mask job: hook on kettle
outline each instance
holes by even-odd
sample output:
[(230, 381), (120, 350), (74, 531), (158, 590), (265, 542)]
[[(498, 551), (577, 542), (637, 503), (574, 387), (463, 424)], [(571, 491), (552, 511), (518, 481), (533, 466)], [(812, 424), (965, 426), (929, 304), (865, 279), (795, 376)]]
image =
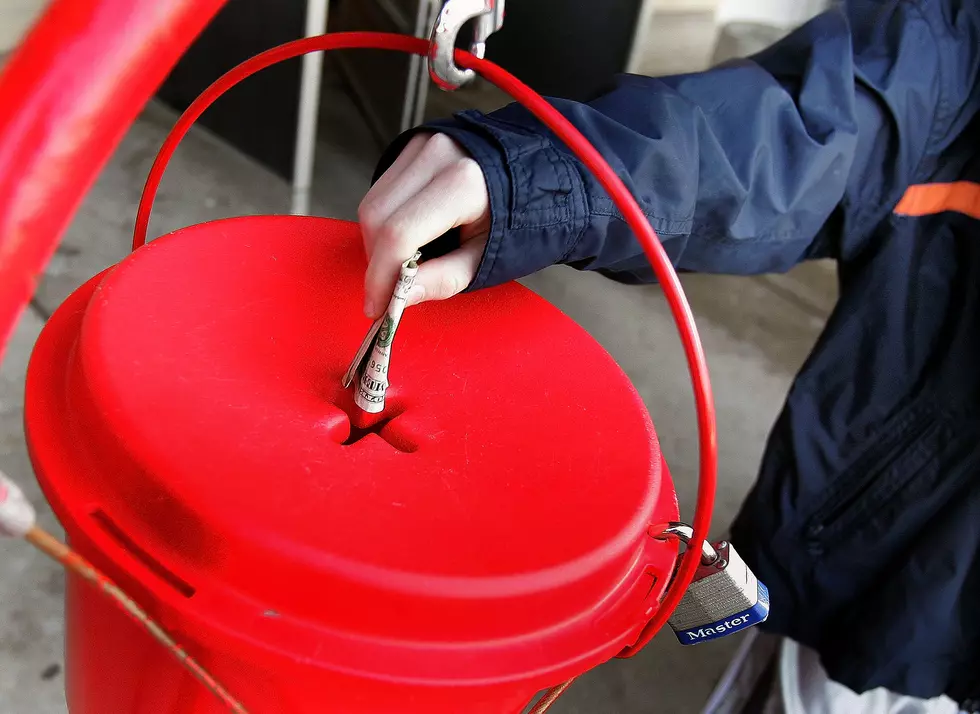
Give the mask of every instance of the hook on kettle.
[(471, 70), (464, 70), (455, 65), (454, 54), (457, 39), (460, 31), (470, 20), (476, 20), (473, 39), (470, 46), (471, 53), (480, 58), (484, 58), (486, 43), (491, 34), (501, 29), (503, 23), (505, 0), (445, 0), (431, 33), (428, 59), (429, 73), (435, 83), (441, 88), (448, 91), (456, 90), (473, 79), (475, 73)]

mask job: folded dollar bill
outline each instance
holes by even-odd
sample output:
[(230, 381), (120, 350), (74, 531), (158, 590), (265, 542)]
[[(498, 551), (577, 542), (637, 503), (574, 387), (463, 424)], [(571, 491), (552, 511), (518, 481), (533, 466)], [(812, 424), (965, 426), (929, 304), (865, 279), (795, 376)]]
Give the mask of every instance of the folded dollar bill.
[(418, 273), (420, 253), (416, 253), (412, 258), (403, 263), (392, 297), (388, 304), (385, 314), (374, 323), (362, 343), (343, 379), (343, 387), (350, 387), (356, 380), (355, 402), (359, 408), (369, 413), (379, 413), (384, 410), (386, 393), (389, 385), (388, 374), (391, 357), (391, 346), (407, 302), (408, 294)]

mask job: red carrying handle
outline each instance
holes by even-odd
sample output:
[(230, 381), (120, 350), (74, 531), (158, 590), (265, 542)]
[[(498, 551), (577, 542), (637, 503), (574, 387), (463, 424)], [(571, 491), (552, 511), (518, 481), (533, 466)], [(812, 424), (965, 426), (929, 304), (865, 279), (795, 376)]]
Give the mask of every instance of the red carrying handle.
[[(55, 0), (0, 74), (0, 354), (18, 315), (31, 297), (36, 281), (82, 198), (129, 125), (192, 40), (226, 0)], [(716, 483), (717, 453), (714, 408), (706, 363), (692, 315), (676, 275), (653, 230), (625, 186), (589, 142), (546, 101), (498, 66), (460, 51), (456, 64), (473, 69), (512, 95), (554, 131), (597, 176), (635, 232), (660, 281), (679, 330), (694, 387), (698, 420), (701, 463), (693, 539), (656, 615), (630, 653), (639, 649), (661, 628), (679, 602), (696, 571), (701, 546), (708, 533)], [(312, 51), (362, 47), (426, 55), (429, 43), (415, 38), (371, 33), (349, 33), (302, 40), (278, 47), (249, 60), (222, 77), (182, 116), (148, 177), (133, 244), (145, 242), (149, 208), (170, 152), (202, 110), (226, 89), (265, 66)], [(534, 712), (544, 711), (565, 686), (552, 690)]]
[[(522, 104), (558, 136), (595, 175), (607, 191), (640, 242), (664, 291), (682, 342), (694, 389), (699, 433), (700, 465), (696, 510), (692, 524), (694, 533), (660, 607), (634, 644), (620, 656), (631, 656), (644, 647), (663, 626), (682, 598), (698, 568), (702, 546), (708, 534), (715, 495), (717, 471), (717, 442), (714, 404), (706, 360), (693, 315), (679, 280), (655, 232), (633, 196), (619, 177), (587, 139), (545, 99), (497, 64), (457, 50), (456, 61), (460, 67), (472, 69)], [(193, 124), (217, 98), (244, 79), (269, 66), (310, 52), (357, 48), (390, 50), (425, 56), (429, 50), (428, 41), (403, 35), (366, 32), (348, 32), (301, 39), (278, 46), (249, 59), (226, 73), (206, 89), (182, 114), (166, 139), (149, 173), (138, 210), (133, 241), (133, 250), (145, 245), (151, 208), (164, 171), (175, 149)], [(569, 685), (565, 683), (548, 692), (530, 714), (539, 714), (547, 710)]]

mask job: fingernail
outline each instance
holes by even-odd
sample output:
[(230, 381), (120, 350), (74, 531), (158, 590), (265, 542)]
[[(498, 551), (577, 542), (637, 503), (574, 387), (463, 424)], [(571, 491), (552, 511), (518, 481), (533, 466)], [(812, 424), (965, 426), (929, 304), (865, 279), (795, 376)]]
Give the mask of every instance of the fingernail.
[(369, 296), (365, 301), (364, 308), (364, 312), (367, 317), (371, 319), (375, 319), (377, 315), (376, 314), (376, 308), (374, 302)]
[(423, 301), (425, 297), (425, 288), (421, 285), (414, 285), (409, 291), (406, 297), (408, 307), (409, 306), (415, 305)]

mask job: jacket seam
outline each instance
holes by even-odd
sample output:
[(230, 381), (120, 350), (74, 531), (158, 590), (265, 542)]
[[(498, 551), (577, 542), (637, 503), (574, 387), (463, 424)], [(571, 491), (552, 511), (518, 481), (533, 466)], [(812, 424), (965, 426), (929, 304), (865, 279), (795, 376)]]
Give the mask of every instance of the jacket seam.
[[(636, 199), (643, 215), (651, 221), (670, 226), (670, 228), (662, 229), (658, 232), (683, 234), (690, 233), (694, 224), (694, 217), (675, 219), (659, 215), (646, 208), (641, 200)], [(608, 196), (588, 193), (589, 202), (592, 207), (589, 212), (591, 216), (602, 216), (625, 221), (625, 218)]]
[[(493, 253), (490, 257), (489, 263), (483, 276), (482, 275), (481, 285), (486, 283), (494, 273), (499, 256), (501, 252), (501, 244), (506, 233), (509, 229), (508, 227), (509, 219), (503, 218), (495, 236), (492, 226), (491, 233), (491, 237), (489, 242), (492, 243)], [(503, 185), (507, 186), (508, 179), (513, 180), (513, 176), (508, 176), (507, 170), (502, 166), (494, 165), (494, 172), (497, 176), (498, 186)], [(511, 192), (510, 200), (513, 200), (513, 186), (510, 186)], [(494, 136), (495, 141), (500, 140)]]
[(708, 231), (699, 233), (699, 237), (722, 245), (734, 247), (743, 247), (749, 245), (758, 245), (774, 243), (781, 243), (786, 244), (794, 242), (807, 242), (799, 237), (801, 232), (795, 230), (787, 229), (783, 231), (763, 233), (751, 238), (734, 238), (724, 233), (716, 231)]
[[(579, 185), (582, 190), (573, 193), (577, 209), (576, 213), (581, 216), (577, 230), (568, 242), (566, 249), (558, 259), (558, 263), (564, 264), (568, 259), (578, 248), (594, 215), (586, 188), (586, 179), (582, 174), (583, 169), (588, 170), (579, 161), (567, 158), (555, 149), (560, 159), (565, 165), (566, 170), (574, 171), (578, 178)], [(571, 180), (571, 173), (568, 178)]]
[[(590, 219), (595, 216), (600, 216), (624, 219), (607, 194), (596, 194), (585, 189), (584, 205), (580, 207), (583, 219), (583, 225), (572, 247), (566, 252), (565, 257), (574, 251), (586, 229)], [(578, 172), (580, 184), (584, 190), (591, 179), (595, 178), (576, 156), (568, 156), (556, 147), (549, 130), (543, 136), (546, 143), (537, 149), (549, 152), (549, 159), (555, 159), (567, 168), (571, 164)], [(672, 228), (658, 232), (684, 234), (689, 233), (693, 223), (693, 216), (680, 219), (672, 219), (655, 214), (645, 207), (637, 198), (637, 202), (645, 216), (652, 222), (669, 224)], [(509, 120), (494, 116), (483, 115), (488, 125), (496, 124), (498, 129), (509, 129), (526, 136), (537, 136), (529, 133), (527, 128)], [(545, 212), (550, 210), (546, 207), (539, 209), (524, 209), (522, 213), (529, 214), (535, 211)], [(535, 227), (511, 224), (511, 228)], [(597, 204), (605, 204), (610, 207), (597, 208)], [(555, 225), (564, 222), (560, 220), (548, 225)], [(572, 218), (568, 214), (566, 205), (566, 220)]]
[[(514, 230), (542, 228), (561, 224), (568, 221), (568, 196), (573, 190), (567, 168), (563, 163), (562, 158), (554, 147), (549, 144), (540, 148), (551, 165), (559, 184), (559, 192), (553, 205), (536, 208), (524, 208), (514, 212), (510, 226)], [(552, 220), (545, 222), (530, 222), (531, 217), (540, 214), (553, 216)], [(525, 186), (527, 183), (527, 178), (525, 174)]]
[[(937, 125), (939, 121), (940, 111), (944, 110), (947, 102), (943, 61), (939, 60), (937, 64), (937, 70), (939, 82), (939, 96), (931, 119), (930, 128), (926, 145), (916, 163), (909, 185), (919, 182), (923, 172), (923, 165), (932, 152), (932, 147), (936, 140)], [(935, 30), (921, 6), (921, 0), (907, 0), (909, 6), (914, 9), (926, 27), (932, 39), (934, 48), (937, 52), (937, 56), (942, 58), (938, 51), (941, 47), (940, 40), (937, 36)]]

